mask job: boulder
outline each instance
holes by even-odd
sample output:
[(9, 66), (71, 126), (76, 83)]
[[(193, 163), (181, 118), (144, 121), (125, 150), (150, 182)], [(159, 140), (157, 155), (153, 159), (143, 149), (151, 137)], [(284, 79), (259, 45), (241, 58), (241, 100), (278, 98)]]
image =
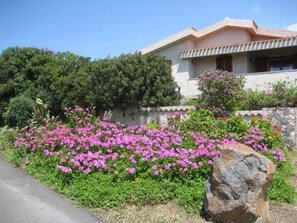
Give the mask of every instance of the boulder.
[(267, 223), (269, 220), (269, 207), (267, 195), (267, 191), (273, 180), (273, 176), (275, 171), (275, 165), (267, 158), (261, 155), (249, 147), (241, 144), (236, 144), (232, 145), (225, 145), (220, 147), (221, 152), (216, 159), (212, 168), (212, 173), (205, 185), (206, 191), (204, 208), (212, 218), (218, 222), (227, 223), (235, 222), (238, 223)]

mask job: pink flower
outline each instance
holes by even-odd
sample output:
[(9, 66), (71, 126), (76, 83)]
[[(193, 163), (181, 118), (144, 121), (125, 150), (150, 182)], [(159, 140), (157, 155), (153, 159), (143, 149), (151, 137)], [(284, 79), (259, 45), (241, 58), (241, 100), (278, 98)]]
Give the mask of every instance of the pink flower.
[(29, 158), (27, 156), (25, 159), (25, 164), (28, 165), (29, 163)]
[(126, 172), (131, 173), (133, 173), (137, 170), (133, 167), (128, 167), (127, 169), (126, 167)]
[(91, 169), (89, 168), (86, 169), (82, 172), (86, 173), (86, 174), (91, 172)]

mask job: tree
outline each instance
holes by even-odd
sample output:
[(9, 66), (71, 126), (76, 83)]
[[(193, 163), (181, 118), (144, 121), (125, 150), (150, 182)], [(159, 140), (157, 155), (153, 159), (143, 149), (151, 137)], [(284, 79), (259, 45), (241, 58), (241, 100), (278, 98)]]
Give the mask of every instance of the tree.
[(99, 111), (117, 108), (121, 110), (125, 110), (132, 107), (137, 108), (141, 106), (160, 106), (177, 104), (178, 95), (175, 91), (176, 85), (171, 74), (171, 70), (165, 58), (156, 54), (150, 54), (142, 55), (138, 53), (123, 55), (117, 57), (94, 61), (90, 61), (90, 58), (80, 56), (67, 52), (63, 52), (53, 53), (52, 51), (31, 47), (20, 48), (17, 47), (13, 48), (9, 48), (2, 53), (0, 57), (0, 115), (1, 117), (11, 98), (21, 95), (34, 100), (39, 97), (47, 104), (52, 115), (63, 115), (63, 107), (72, 105), (89, 106), (96, 106)]
[(32, 85), (44, 71), (44, 66), (51, 60), (53, 53), (52, 51), (30, 47), (21, 48), (15, 47), (13, 48), (9, 48), (3, 51), (0, 57), (0, 123), (3, 122), (2, 115), (5, 109), (8, 105), (10, 99), (14, 97), (22, 94), (32, 86)]
[(142, 106), (160, 106), (178, 104), (177, 100), (179, 95), (175, 92), (176, 84), (171, 74), (171, 69), (164, 57), (156, 54), (150, 54), (142, 55), (138, 52), (133, 54), (122, 55), (114, 58), (108, 58), (104, 60), (95, 61), (92, 65), (92, 79), (94, 93), (90, 96), (97, 106), (103, 109), (111, 108), (117, 108), (121, 110), (124, 110), (131, 107), (138, 108)]

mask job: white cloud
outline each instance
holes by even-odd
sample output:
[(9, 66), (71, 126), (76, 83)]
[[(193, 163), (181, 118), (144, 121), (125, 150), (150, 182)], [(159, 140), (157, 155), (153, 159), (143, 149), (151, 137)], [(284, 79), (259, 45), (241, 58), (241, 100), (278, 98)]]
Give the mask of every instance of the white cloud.
[(297, 23), (295, 24), (290, 25), (286, 28), (288, 29), (286, 30), (297, 31)]
[(254, 5), (252, 9), (252, 11), (256, 13), (260, 13), (262, 11), (260, 6), (258, 5)]

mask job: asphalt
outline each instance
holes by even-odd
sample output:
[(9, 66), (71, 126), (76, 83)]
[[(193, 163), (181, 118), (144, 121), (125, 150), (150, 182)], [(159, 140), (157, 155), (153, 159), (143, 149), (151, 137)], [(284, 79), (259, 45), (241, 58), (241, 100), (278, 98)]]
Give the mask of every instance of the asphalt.
[(0, 157), (0, 223), (104, 223), (97, 218), (86, 211), (72, 205), (60, 195), (49, 188), (39, 183), (27, 174), (7, 163)]

